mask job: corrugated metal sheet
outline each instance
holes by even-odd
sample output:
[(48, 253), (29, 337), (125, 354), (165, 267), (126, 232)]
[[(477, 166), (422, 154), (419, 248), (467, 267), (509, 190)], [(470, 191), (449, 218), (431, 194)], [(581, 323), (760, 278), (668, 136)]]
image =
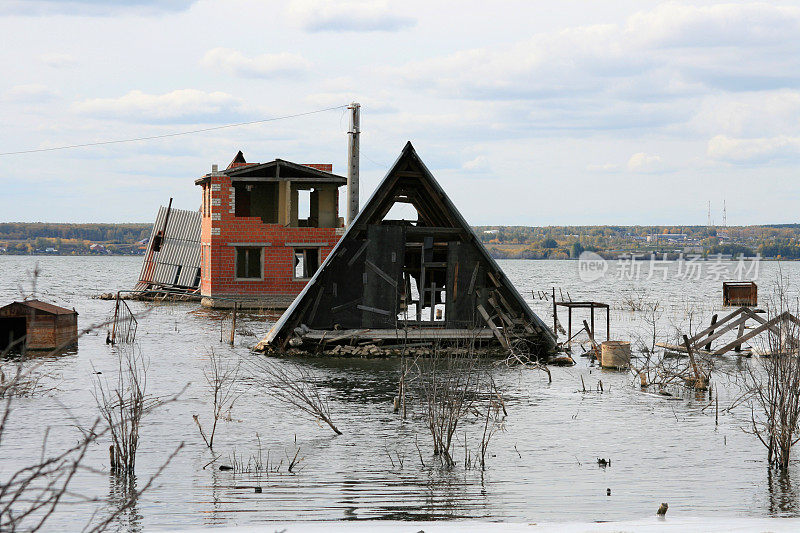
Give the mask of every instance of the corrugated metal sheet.
[(159, 251), (153, 251), (153, 240), (159, 231), (163, 229), (168, 209), (162, 206), (159, 210), (142, 267), (138, 287), (145, 288), (159, 287), (181, 289), (199, 289), (201, 261), (201, 216), (199, 212), (170, 208), (164, 237)]

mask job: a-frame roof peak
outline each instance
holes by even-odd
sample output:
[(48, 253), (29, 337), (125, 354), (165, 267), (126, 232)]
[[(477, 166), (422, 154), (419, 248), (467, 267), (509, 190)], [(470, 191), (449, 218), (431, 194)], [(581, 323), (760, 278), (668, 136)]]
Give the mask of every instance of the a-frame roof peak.
[(388, 172), (353, 223), (354, 226), (362, 229), (368, 225), (381, 223), (394, 205), (399, 202), (412, 205), (418, 213), (417, 225), (429, 227), (456, 228), (468, 227), (453, 203), (449, 199), (439, 183), (424, 164), (409, 140)]
[(234, 168), (248, 164), (245, 159), (241, 150), (239, 150), (227, 168), (228, 170)]
[[(365, 313), (379, 312), (393, 317), (396, 310), (396, 291), (390, 291), (380, 309), (364, 302), (365, 294), (349, 294), (349, 292), (367, 291), (364, 275), (377, 276), (398, 288), (404, 279), (392, 277), (371, 261), (376, 258), (402, 257), (409, 238), (430, 240), (446, 236), (449, 255), (449, 240), (453, 242), (453, 253), (464, 250), (464, 262), (460, 270), (462, 276), (471, 276), (471, 282), (445, 282), (446, 290), (461, 291), (461, 298), (485, 298), (476, 291), (464, 289), (472, 285), (477, 287), (482, 284), (498, 294), (502, 304), (528, 326), (528, 334), (538, 334), (543, 345), (550, 349), (555, 348), (556, 338), (541, 319), (534, 314), (491, 256), (420, 158), (411, 143), (407, 141), (400, 155), (352, 223), (304, 289), (267, 334), (264, 343), (284, 342), (292, 335), (295, 327), (305, 323), (311, 327), (323, 323), (320, 309), (359, 309)], [(412, 203), (420, 216), (415, 227), (397, 228), (398, 224), (385, 219), (387, 213), (396, 202)], [(368, 235), (377, 231), (389, 233), (395, 229), (401, 230), (404, 240), (392, 243)], [(460, 268), (448, 269), (447, 276), (457, 276)], [(409, 267), (407, 275), (417, 275)], [(365, 326), (365, 322), (347, 327)], [(335, 319), (341, 322), (343, 315)]]

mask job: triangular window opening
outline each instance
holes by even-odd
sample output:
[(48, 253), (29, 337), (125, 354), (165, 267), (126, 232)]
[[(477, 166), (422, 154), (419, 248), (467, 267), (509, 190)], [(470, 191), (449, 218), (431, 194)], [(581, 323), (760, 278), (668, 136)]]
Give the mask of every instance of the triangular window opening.
[(392, 221), (402, 221), (411, 222), (415, 224), (418, 222), (419, 215), (414, 206), (409, 203), (403, 202), (395, 202), (394, 204), (383, 218), (383, 222)]

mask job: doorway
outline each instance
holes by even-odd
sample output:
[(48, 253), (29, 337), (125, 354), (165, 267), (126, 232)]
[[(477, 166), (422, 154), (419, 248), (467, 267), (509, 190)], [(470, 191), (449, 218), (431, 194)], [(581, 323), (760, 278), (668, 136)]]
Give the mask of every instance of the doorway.
[(14, 345), (14, 349), (21, 349), (23, 342), (15, 343), (26, 336), (27, 330), (25, 317), (5, 317), (0, 319), (0, 351), (5, 351), (10, 346)]

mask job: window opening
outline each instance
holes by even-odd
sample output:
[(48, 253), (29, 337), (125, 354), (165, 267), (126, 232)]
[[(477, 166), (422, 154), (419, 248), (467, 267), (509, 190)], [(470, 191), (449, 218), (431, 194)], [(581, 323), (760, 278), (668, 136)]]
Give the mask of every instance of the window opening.
[(262, 263), (261, 258), (261, 248), (241, 247), (236, 247), (236, 277), (243, 279), (257, 279), (262, 277), (261, 267)]
[(294, 251), (294, 279), (310, 279), (316, 271), (319, 266), (319, 248), (296, 248)]

